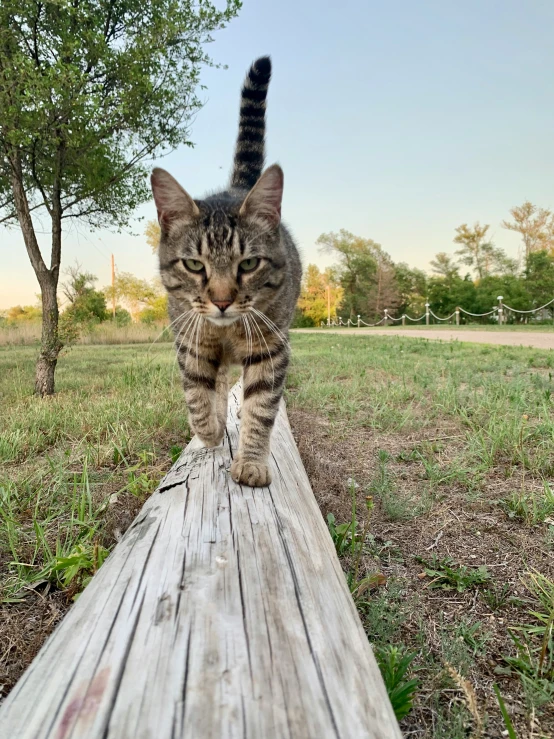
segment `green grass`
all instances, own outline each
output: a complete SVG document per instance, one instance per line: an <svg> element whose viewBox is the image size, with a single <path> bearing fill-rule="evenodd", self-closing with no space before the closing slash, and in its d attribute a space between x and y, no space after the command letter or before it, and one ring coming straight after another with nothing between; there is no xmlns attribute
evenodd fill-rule
<svg viewBox="0 0 554 739"><path fill-rule="evenodd" d="M57 376L57 395L43 401L31 395L35 350L5 347L0 354L0 425L3 430L0 439L0 549L5 563L0 572L0 601L19 601L27 588L34 588L46 581L57 587L78 591L101 563L114 539L106 524L126 499L133 498L140 504L155 488L160 478L190 436L182 394L171 348L167 346L149 351L148 346L118 347L79 347L66 353L60 361Z"/></svg>

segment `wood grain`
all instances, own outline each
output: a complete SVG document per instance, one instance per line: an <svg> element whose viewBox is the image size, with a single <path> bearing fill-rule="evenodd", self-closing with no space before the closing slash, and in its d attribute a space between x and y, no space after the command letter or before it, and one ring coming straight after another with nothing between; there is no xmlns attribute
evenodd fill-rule
<svg viewBox="0 0 554 739"><path fill-rule="evenodd" d="M237 385L231 392L226 441L218 449L204 449L195 438L144 506L138 517L0 708L0 737L14 739L269 739L287 737L298 739L397 739L401 736L377 666L355 609L326 526L314 498L282 405L273 434L271 463L273 482L269 488L253 489L234 484L227 471L238 442L237 408L239 391Z"/></svg>

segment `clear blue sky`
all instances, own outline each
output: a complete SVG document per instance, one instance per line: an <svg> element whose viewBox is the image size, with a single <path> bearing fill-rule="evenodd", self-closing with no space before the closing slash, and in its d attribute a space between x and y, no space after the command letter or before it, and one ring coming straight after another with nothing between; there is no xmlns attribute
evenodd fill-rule
<svg viewBox="0 0 554 739"><path fill-rule="evenodd" d="M339 3L310 0L245 0L240 16L218 35L210 51L215 60L229 65L229 70L205 70L206 102L191 131L195 149L181 148L160 161L195 198L226 183L236 134L240 84L252 59L270 53L275 67L268 104L268 163L279 160L285 171L284 217L299 241L305 262L325 263L314 244L319 234L344 228L380 242L394 259L425 269L436 251L453 251L454 228L462 222L490 222L495 242L516 256L518 236L499 228L510 207L529 199L544 207L554 207L554 4L548 0L393 1L343 0ZM98 276L100 286L109 282L109 253L114 252L118 268L147 278L156 275L156 265L142 236L89 232L82 225L65 236L64 266L77 260ZM0 307L32 302L38 287L17 230L0 231ZM150 203L137 212L148 219L155 215ZM144 225L136 223L134 230L140 234Z"/></svg>

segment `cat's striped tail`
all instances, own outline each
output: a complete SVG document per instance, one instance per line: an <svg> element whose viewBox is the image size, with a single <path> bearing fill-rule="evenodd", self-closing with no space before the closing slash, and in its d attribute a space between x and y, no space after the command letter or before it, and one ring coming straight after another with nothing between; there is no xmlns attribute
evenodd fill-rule
<svg viewBox="0 0 554 739"><path fill-rule="evenodd" d="M271 61L269 57L261 57L253 63L246 77L242 88L239 127L230 187L244 189L251 189L259 178L263 169L265 157L265 116L267 91L271 75Z"/></svg>

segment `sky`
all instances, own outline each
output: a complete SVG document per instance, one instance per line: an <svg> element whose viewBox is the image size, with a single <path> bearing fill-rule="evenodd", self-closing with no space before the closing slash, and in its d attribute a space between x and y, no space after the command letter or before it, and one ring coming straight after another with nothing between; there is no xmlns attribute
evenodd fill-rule
<svg viewBox="0 0 554 739"><path fill-rule="evenodd" d="M285 171L284 219L298 240L304 263L329 264L315 244L319 234L343 228L376 241L395 259L429 271L429 262L438 251L454 252L454 228L462 223L490 223L494 243L517 257L519 237L499 226L511 207L528 199L543 207L554 207L554 5L551 1L489 0L390 0L386 3L373 0L245 0L239 16L215 36L209 55L229 69L206 69L202 75L204 107L196 117L191 133L194 149L182 147L156 163L171 172L195 198L227 184L237 130L240 86L251 61L270 53L274 70L269 92L267 120L267 164L278 161ZM63 269L77 260L105 286L110 281L110 253L115 255L116 268L149 279L157 274L156 262L142 234L145 221L132 221L129 233L89 232L83 224L72 226L63 239ZM36 302L38 286L18 230L0 228L0 308ZM155 218L152 201L138 208L136 218ZM40 242L47 248L49 237L45 220Z"/></svg>

